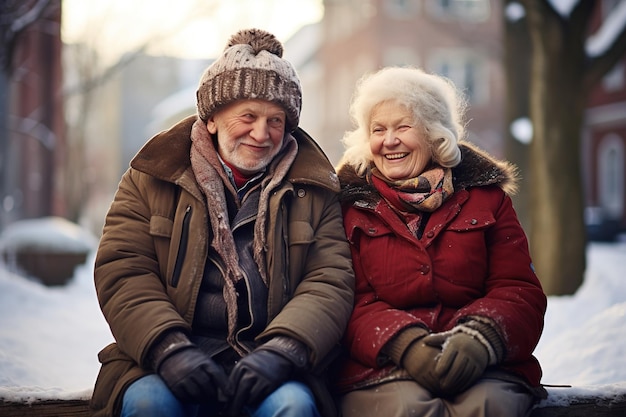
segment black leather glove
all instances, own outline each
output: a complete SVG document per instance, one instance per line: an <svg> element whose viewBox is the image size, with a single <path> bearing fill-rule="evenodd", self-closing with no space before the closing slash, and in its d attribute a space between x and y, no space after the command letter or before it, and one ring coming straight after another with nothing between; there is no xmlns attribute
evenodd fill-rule
<svg viewBox="0 0 626 417"><path fill-rule="evenodd" d="M251 353L240 360L235 366L230 375L227 391L231 396L231 402L229 408L229 415L240 415L243 405L257 405L282 384L291 378L295 370L306 367L306 348L301 343L289 338L279 337L261 346Z"/></svg>
<svg viewBox="0 0 626 417"><path fill-rule="evenodd" d="M190 346L174 353L161 362L157 372L177 398L184 402L203 403L216 400L220 389L223 393L227 385L227 378L223 369L206 354L196 347Z"/></svg>
<svg viewBox="0 0 626 417"><path fill-rule="evenodd" d="M216 400L220 391L225 392L227 384L227 378L223 369L189 340L187 336L181 331L171 331L162 337L152 346L146 359L147 363L163 380L175 396L183 402L202 403Z"/></svg>

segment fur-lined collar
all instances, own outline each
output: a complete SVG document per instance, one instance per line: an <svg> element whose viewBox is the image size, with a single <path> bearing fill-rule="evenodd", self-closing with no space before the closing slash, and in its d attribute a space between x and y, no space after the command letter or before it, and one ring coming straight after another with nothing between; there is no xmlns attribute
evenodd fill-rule
<svg viewBox="0 0 626 417"><path fill-rule="evenodd" d="M513 195L517 190L517 168L509 162L497 159L469 142L461 142L460 146L462 157L460 164L452 169L454 190L456 191L473 187L496 185L508 194ZM379 198L372 185L368 184L365 178L358 175L352 166L344 165L337 168L341 187L340 200L344 203L350 203L360 199L369 202L376 202Z"/></svg>
<svg viewBox="0 0 626 417"><path fill-rule="evenodd" d="M176 182L190 166L191 130L198 116L191 116L182 120L169 129L159 133L149 140L132 160L130 164L133 168L169 182ZM334 192L339 192L339 182L332 166L327 157L317 143L302 128L297 128L292 134L297 141L299 150L296 159L287 176L287 180L293 183L309 184L326 188Z"/></svg>

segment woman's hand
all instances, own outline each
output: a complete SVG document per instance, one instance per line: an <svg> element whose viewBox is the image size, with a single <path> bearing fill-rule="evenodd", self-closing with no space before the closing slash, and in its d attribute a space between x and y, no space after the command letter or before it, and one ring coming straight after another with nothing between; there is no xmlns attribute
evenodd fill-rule
<svg viewBox="0 0 626 417"><path fill-rule="evenodd" d="M470 334L462 332L458 332L451 335L444 333L431 334L422 340L425 345L437 350L441 354L435 359L437 363L434 367L433 378L437 380L441 395L445 397L455 395L467 389L482 376L489 363L489 352L482 342Z"/></svg>

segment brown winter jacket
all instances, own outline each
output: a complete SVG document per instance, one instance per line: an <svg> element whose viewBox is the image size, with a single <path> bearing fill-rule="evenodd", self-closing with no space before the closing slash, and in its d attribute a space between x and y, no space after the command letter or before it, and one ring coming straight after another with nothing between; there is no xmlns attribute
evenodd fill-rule
<svg viewBox="0 0 626 417"><path fill-rule="evenodd" d="M119 415L123 393L130 383L151 371L145 362L148 349L162 333L175 328L190 330L211 238L206 200L199 188L190 165L191 128L196 119L194 115L152 138L135 157L123 177L107 216L95 264L95 284L101 308L116 341L103 349L98 356L102 365L90 404L97 417ZM313 374L317 373L340 340L352 310L354 278L349 250L342 224L341 210L337 198L339 183L331 165L316 143L303 131L299 129L292 134L298 142L299 152L286 178L270 198L267 232L268 300L268 325L258 338L263 340L276 335L285 335L298 340L308 347ZM334 410L322 410L330 415Z"/></svg>

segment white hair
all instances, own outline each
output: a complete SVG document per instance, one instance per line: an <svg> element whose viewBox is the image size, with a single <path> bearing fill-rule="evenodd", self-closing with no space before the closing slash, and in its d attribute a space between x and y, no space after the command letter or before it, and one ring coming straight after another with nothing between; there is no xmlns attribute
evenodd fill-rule
<svg viewBox="0 0 626 417"><path fill-rule="evenodd" d="M453 167L459 164L461 155L458 143L465 135L464 117L467 103L462 93L449 79L435 74L429 74L418 68L404 67L386 67L372 74L367 74L358 81L350 108L350 116L357 129L346 132L342 140L346 149L340 165L347 164L354 166L359 174L363 174L373 159L369 144L371 115L377 106L386 102L394 102L404 106L413 114L414 122L421 126L432 151L433 161L444 167Z"/></svg>

